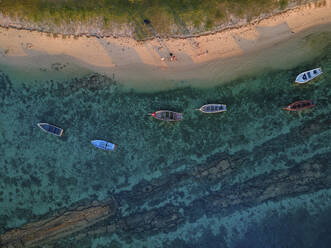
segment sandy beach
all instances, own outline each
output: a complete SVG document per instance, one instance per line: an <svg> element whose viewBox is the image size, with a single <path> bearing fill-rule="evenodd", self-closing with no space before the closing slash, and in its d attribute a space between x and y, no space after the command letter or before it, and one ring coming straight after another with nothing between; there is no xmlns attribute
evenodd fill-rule
<svg viewBox="0 0 331 248"><path fill-rule="evenodd" d="M150 41L138 42L130 38L64 37L33 31L0 28L0 64L9 68L14 66L22 68L21 78L25 78L24 73L38 74L40 79L52 78L56 79L59 72L68 76L76 76L80 73L96 72L116 77L121 82L140 82L157 80L160 82L171 81L191 82L194 86L194 80L200 80L208 77L209 81L217 82L231 79L235 76L241 76L251 71L263 67L276 68L286 68L281 61L283 54L287 54L287 67L291 67L299 60L303 60L312 54L303 46L297 49L303 37L316 32L330 31L331 15L331 0L327 0L317 3L300 6L256 23L203 36L183 39L166 39L156 38ZM286 46L281 44L291 40ZM269 62L270 58L273 58L273 62ZM171 87L176 85L168 83ZM171 58L170 54L176 56Z"/></svg>

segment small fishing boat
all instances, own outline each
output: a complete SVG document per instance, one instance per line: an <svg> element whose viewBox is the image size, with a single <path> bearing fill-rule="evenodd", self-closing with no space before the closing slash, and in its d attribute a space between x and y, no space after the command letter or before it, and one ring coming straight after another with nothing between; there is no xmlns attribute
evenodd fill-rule
<svg viewBox="0 0 331 248"><path fill-rule="evenodd" d="M314 69L300 73L297 77L295 81L296 83L303 84L308 82L312 80L323 73L321 68L316 68Z"/></svg>
<svg viewBox="0 0 331 248"><path fill-rule="evenodd" d="M284 108L285 110L292 111L298 111L314 107L315 105L313 101L311 100L300 100L302 101L297 101L291 104Z"/></svg>
<svg viewBox="0 0 331 248"><path fill-rule="evenodd" d="M92 139L91 144L100 149L112 151L114 151L116 147L116 145L112 143L102 140L93 140Z"/></svg>
<svg viewBox="0 0 331 248"><path fill-rule="evenodd" d="M50 133L57 136L61 136L63 133L63 129L47 123L38 123L37 125L44 131L48 133Z"/></svg>
<svg viewBox="0 0 331 248"><path fill-rule="evenodd" d="M182 118L182 114L180 113L175 112L166 110L160 110L151 114L153 118L160 120L172 122L170 121L180 121L184 118Z"/></svg>
<svg viewBox="0 0 331 248"><path fill-rule="evenodd" d="M196 110L199 110L204 113L218 113L227 111L226 105L222 104L208 104L204 105L200 108Z"/></svg>

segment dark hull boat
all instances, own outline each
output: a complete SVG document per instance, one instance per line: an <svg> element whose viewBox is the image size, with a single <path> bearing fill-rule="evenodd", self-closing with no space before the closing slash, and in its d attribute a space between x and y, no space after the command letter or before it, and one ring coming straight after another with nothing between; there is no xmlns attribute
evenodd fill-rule
<svg viewBox="0 0 331 248"><path fill-rule="evenodd" d="M315 106L314 102L311 100L300 100L302 101L297 101L291 104L284 108L285 110L292 111L298 111L311 108Z"/></svg>
<svg viewBox="0 0 331 248"><path fill-rule="evenodd" d="M228 109L226 109L226 105L222 104L209 104L202 106L199 110L204 113L217 113L224 112Z"/></svg>
<svg viewBox="0 0 331 248"><path fill-rule="evenodd" d="M61 136L63 133L63 129L47 123L38 123L37 125L44 131L48 133L50 133L57 136Z"/></svg>
<svg viewBox="0 0 331 248"><path fill-rule="evenodd" d="M159 110L161 111L157 111L151 114L155 119L166 121L172 122L173 121L181 121L182 119L182 114L180 113L175 112L166 110Z"/></svg>

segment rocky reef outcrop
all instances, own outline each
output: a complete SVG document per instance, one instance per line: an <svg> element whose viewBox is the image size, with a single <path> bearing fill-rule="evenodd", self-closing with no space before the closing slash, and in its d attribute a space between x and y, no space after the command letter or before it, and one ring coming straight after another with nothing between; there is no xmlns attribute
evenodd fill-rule
<svg viewBox="0 0 331 248"><path fill-rule="evenodd" d="M42 245L67 236L90 226L115 214L116 207L115 209L113 202L101 203L94 202L94 203L88 206L81 206L76 209L65 212L62 215L45 219L37 222L27 224L19 228L11 230L0 236L0 246L5 248L20 247L32 247Z"/></svg>
<svg viewBox="0 0 331 248"><path fill-rule="evenodd" d="M51 244L55 241L81 231L79 235L73 236L77 239L83 238L87 235L93 235L103 233L116 233L123 236L152 234L169 232L174 230L182 224L188 221L193 221L205 215L210 216L216 214L228 215L236 209L251 207L268 201L272 201L314 192L331 187L331 172L326 158L322 156L301 164L297 164L287 169L272 172L268 174L263 174L245 182L225 186L220 190L209 192L209 195L196 199L188 205L175 206L174 204L167 204L161 207L155 207L145 211L138 211L127 216L119 211L116 199L126 198L126 201L130 201L128 197L129 192L114 194L114 198L101 203L96 202L65 212L61 215L25 225L20 228L11 230L0 236L1 247L32 247L44 244ZM223 176L229 172L230 165L227 160L222 160L204 170L200 169L195 171L192 176L197 180L203 177L214 179ZM157 186L154 192L152 185L146 190L147 185L141 184L142 189L135 188L141 198L148 199L151 193L157 194L165 191L169 184L165 180L161 180L161 185ZM133 202L137 202L135 198L131 198ZM89 229L93 225L93 230ZM168 179L173 178L169 175Z"/></svg>

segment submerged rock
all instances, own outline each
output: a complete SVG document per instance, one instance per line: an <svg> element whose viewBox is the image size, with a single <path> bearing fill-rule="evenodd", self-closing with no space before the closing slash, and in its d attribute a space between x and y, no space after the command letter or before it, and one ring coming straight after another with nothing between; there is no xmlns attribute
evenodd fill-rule
<svg viewBox="0 0 331 248"><path fill-rule="evenodd" d="M51 242L51 241L60 239L86 228L102 220L115 214L114 201L109 204L99 203L97 206L94 201L91 206L87 206L84 208L79 207L75 210L65 212L60 216L50 218L25 225L21 227L7 232L0 236L0 246L4 248L23 247L31 247Z"/></svg>
<svg viewBox="0 0 331 248"><path fill-rule="evenodd" d="M0 236L0 247L31 247L52 242L66 237L81 230L86 229L86 235L99 235L106 232L128 236L137 235L142 236L173 231L185 222L194 221L204 215L229 214L239 207L251 207L265 202L283 199L313 192L331 187L331 174L325 158L321 157L302 164L296 164L290 168L261 175L247 181L243 184L239 183L225 186L220 190L214 191L210 194L192 201L189 205L178 205L168 204L162 207L155 207L147 211L136 211L127 216L122 213L116 211L116 203L113 199L106 203L100 203L93 201L84 207L80 206L74 210L65 212L60 216L25 225L20 228L14 229ZM227 170L231 167L227 160L222 160L214 166L207 169L208 173L216 175L223 170ZM143 199L148 199L150 192L146 191L139 194ZM169 184L161 184L159 191L165 191ZM75 239L83 239L85 235L75 235ZM118 193L115 198L120 199L122 195ZM128 192L124 192L123 196L127 196ZM87 228L94 225L93 230ZM132 198L133 203L137 200ZM135 189L130 193L134 194ZM191 176L196 177L197 174Z"/></svg>

